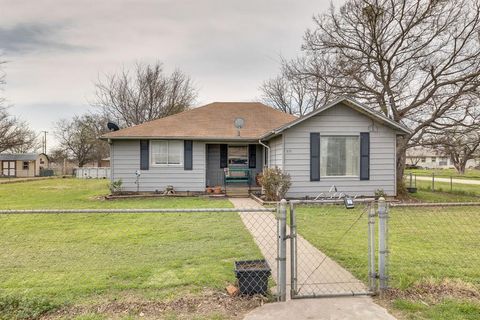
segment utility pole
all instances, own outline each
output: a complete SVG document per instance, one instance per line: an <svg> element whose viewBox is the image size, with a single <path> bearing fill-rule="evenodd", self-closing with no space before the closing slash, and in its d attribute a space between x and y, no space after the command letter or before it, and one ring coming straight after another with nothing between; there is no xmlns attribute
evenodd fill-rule
<svg viewBox="0 0 480 320"><path fill-rule="evenodd" d="M46 154L47 150L47 133L49 132L45 131L41 131L43 134L44 132L43 142L42 140L43 149L43 153Z"/></svg>

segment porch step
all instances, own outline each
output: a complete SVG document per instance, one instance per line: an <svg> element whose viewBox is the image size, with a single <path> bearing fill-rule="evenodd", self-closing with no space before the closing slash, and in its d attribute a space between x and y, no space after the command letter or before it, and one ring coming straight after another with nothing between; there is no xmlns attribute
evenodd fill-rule
<svg viewBox="0 0 480 320"><path fill-rule="evenodd" d="M248 197L250 192L248 187L234 187L230 186L226 188L226 195L230 197Z"/></svg>

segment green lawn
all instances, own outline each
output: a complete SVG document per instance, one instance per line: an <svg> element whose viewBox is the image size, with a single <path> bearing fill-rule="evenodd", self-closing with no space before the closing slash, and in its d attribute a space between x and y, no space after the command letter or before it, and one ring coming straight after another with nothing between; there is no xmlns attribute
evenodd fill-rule
<svg viewBox="0 0 480 320"><path fill-rule="evenodd" d="M226 284L234 282L233 264L234 260L260 258L261 254L236 213L178 213L158 214L139 214L0 215L0 318L6 319L38 317L43 312L69 305L94 305L100 301L167 301L188 294L200 294L206 290L223 290ZM106 181L90 180L61 179L4 185L0 185L1 208L129 208L230 207L228 200L213 200L202 198L166 198L142 200L121 200L109 201L99 200L97 196L107 194ZM102 318L101 314L91 318Z"/></svg>
<svg viewBox="0 0 480 320"><path fill-rule="evenodd" d="M410 319L476 319L480 313L480 231L480 209L476 207L452 207L448 208L391 208L389 223L389 248L390 252L389 269L391 287L397 288L400 295L393 299L390 307ZM366 213L362 215L362 209L347 210L340 206L323 207L301 207L297 209L297 222L298 232L317 247L345 267L362 280L367 280L367 218ZM438 300L434 299L439 292L452 292L452 296L442 297ZM420 292L427 287L423 300L411 294ZM339 243L345 231L352 228ZM471 291L478 295L472 298Z"/></svg>
<svg viewBox="0 0 480 320"><path fill-rule="evenodd" d="M437 196L439 201L433 201L434 202L449 202L456 201L461 202L480 201L480 185L474 185L454 183L453 182L452 187L449 182L443 182L435 181L434 188L435 192L432 192L432 181L423 181L417 180L416 185L419 191L426 191L430 193L438 193L438 195L429 195L432 200ZM410 194L414 197L419 197L420 200L423 200L422 195L414 194ZM445 197L445 201L441 200ZM428 197L426 200L428 201Z"/></svg>
<svg viewBox="0 0 480 320"><path fill-rule="evenodd" d="M457 173L455 169L405 169L405 175L409 175L411 173L415 174L419 176L432 176L432 173L434 173L436 177L441 177L448 178L452 177L460 179L480 179L480 170L474 169L467 169L465 174L461 175Z"/></svg>
<svg viewBox="0 0 480 320"><path fill-rule="evenodd" d="M161 208L204 207L220 207L231 204L224 200L206 200L203 198L182 198L178 197L170 198L131 199L113 200L104 200L104 196L109 193L107 180L87 179L52 179L39 181L15 183L11 184L0 184L0 209L40 209L63 208L76 209L123 208Z"/></svg>

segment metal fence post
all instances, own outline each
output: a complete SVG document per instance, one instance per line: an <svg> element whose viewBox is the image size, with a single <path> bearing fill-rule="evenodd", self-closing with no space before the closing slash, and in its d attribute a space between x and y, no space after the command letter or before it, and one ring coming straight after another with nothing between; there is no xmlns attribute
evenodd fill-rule
<svg viewBox="0 0 480 320"><path fill-rule="evenodd" d="M435 192L435 173L432 173L432 192Z"/></svg>
<svg viewBox="0 0 480 320"><path fill-rule="evenodd" d="M375 222L376 212L375 208L374 203L369 203L368 228L368 244L369 278L369 289L372 293L377 291L377 281L375 251Z"/></svg>
<svg viewBox="0 0 480 320"><path fill-rule="evenodd" d="M379 259L378 264L379 280L380 293L382 293L388 288L387 263L387 255L388 251L387 242L387 225L388 215L387 204L384 197L380 197L378 201L379 228L379 234L378 238L379 244Z"/></svg>
<svg viewBox="0 0 480 320"><path fill-rule="evenodd" d="M284 198L280 202L278 217L278 252L278 266L277 285L278 301L286 301L286 237L286 217L287 207L286 209L287 202Z"/></svg>
<svg viewBox="0 0 480 320"><path fill-rule="evenodd" d="M291 284L290 297L292 298L296 295L297 291L297 236L296 223L295 208L295 204L292 200L290 203L290 260L291 264L290 268L291 278L290 286Z"/></svg>

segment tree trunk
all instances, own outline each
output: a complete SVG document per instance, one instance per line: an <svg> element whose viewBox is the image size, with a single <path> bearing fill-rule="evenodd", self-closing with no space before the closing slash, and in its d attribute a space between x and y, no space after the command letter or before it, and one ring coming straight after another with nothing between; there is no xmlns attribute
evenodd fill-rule
<svg viewBox="0 0 480 320"><path fill-rule="evenodd" d="M397 142L396 165L396 180L397 192L397 196L403 196L407 194L407 192L403 178L406 161L406 145L408 140L401 136L397 136Z"/></svg>
<svg viewBox="0 0 480 320"><path fill-rule="evenodd" d="M454 164L454 166L458 174L464 175L465 173L466 165L466 161L461 161L459 162Z"/></svg>

